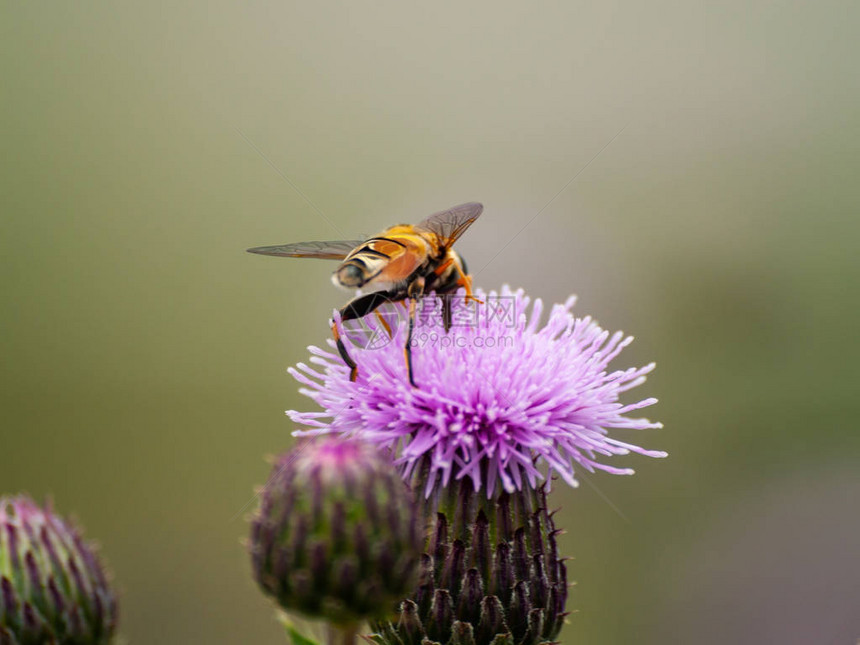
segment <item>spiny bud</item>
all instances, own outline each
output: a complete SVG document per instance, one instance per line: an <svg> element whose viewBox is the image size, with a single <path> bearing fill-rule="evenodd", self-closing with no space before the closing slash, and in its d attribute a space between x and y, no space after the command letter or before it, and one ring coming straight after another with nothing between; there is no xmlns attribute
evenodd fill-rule
<svg viewBox="0 0 860 645"><path fill-rule="evenodd" d="M418 512L411 493L388 458L369 445L350 440L322 439L304 443L280 457L262 494L261 507L252 520L250 547L254 575L261 588L285 609L344 625L391 613L414 586L423 539L418 526Z"/></svg>
<svg viewBox="0 0 860 645"><path fill-rule="evenodd" d="M79 531L56 515L50 507L42 508L26 496L0 497L0 645L102 645L110 642L116 626L117 614L116 599L92 546L84 542Z"/></svg>
<svg viewBox="0 0 860 645"><path fill-rule="evenodd" d="M425 514L431 518L431 528L422 560L420 581L410 597L401 604L398 618L393 621L377 621L373 640L382 645L534 645L551 643L558 634L564 621L567 595L566 567L558 555L555 526L546 506L546 494L544 488L495 493L489 500L483 493L476 493L470 481L458 480L445 487L437 486L424 504Z"/></svg>

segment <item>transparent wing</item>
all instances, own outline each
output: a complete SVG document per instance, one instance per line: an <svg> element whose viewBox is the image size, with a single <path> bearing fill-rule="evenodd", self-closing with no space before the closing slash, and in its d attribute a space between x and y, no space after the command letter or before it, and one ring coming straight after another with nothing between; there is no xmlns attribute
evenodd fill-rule
<svg viewBox="0 0 860 645"><path fill-rule="evenodd" d="M317 241L297 243L274 246L264 246L247 249L248 252L265 255L302 258L312 258L342 260L357 247L362 244L363 240L346 240L342 241Z"/></svg>
<svg viewBox="0 0 860 645"><path fill-rule="evenodd" d="M418 224L416 228L426 230L436 234L441 238L442 246L451 246L479 216L483 209L483 204L472 202L459 205L447 210L433 214Z"/></svg>

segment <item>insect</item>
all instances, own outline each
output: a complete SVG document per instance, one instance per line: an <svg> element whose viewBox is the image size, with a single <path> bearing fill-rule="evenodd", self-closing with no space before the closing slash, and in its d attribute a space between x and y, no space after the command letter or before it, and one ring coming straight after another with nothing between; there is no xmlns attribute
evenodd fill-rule
<svg viewBox="0 0 860 645"><path fill-rule="evenodd" d="M274 256L329 259L342 261L332 276L333 284L355 289L364 288L373 291L355 297L339 311L342 322L361 318L375 312L383 326L390 332L386 322L376 310L385 302L408 301L408 331L404 352L409 383L416 388L413 372L411 348L417 302L426 293L444 294L464 287L467 300L478 300L472 295L471 280L464 261L452 246L480 215L483 209L481 203L466 203L434 214L415 225L395 225L366 240L309 242L251 248L248 252ZM332 331L339 354L350 369L350 381L356 381L358 366L347 351L336 323L332 323ZM443 319L446 329L450 326L451 314L449 299L443 297Z"/></svg>

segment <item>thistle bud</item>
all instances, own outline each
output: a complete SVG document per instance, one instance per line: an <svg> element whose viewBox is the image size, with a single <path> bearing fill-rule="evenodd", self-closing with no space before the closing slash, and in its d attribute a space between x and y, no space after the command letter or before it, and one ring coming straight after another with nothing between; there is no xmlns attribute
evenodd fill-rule
<svg viewBox="0 0 860 645"><path fill-rule="evenodd" d="M381 645L535 645L553 642L564 622L567 593L566 567L559 557L556 542L557 531L546 505L544 488L496 493L490 498L474 491L470 481L459 480L446 487L436 487L423 506L431 521L431 528L421 563L419 583L407 600L402 601L397 620L376 622L374 640Z"/></svg>
<svg viewBox="0 0 860 645"><path fill-rule="evenodd" d="M0 497L0 643L7 645L102 645L110 642L116 626L117 614L116 599L92 546L84 542L79 531L56 515L49 506L44 509L25 496Z"/></svg>
<svg viewBox="0 0 860 645"><path fill-rule="evenodd" d="M255 579L265 593L275 599L282 608L341 625L353 624L368 618L393 612L398 602L414 588L423 540L418 524L418 512L411 493L389 459L367 444L341 439L323 439L304 443L278 458L262 496L260 509L252 521L250 548Z"/></svg>

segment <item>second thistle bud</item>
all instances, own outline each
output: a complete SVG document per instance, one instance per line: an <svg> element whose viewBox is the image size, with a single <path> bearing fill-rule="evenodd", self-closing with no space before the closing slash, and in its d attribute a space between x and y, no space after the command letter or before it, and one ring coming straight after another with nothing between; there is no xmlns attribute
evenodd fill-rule
<svg viewBox="0 0 860 645"><path fill-rule="evenodd" d="M0 497L0 645L105 645L111 641L117 622L117 605L116 598L93 546L85 542L74 526L54 513L50 507L43 508L26 496Z"/></svg>
<svg viewBox="0 0 860 645"><path fill-rule="evenodd" d="M412 495L387 458L370 445L339 439L323 439L304 443L278 458L263 493L260 509L253 519L250 546L254 575L262 590L285 609L344 625L387 614L414 588L423 540Z"/></svg>

